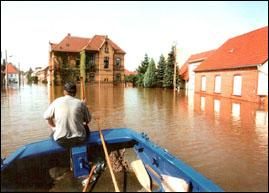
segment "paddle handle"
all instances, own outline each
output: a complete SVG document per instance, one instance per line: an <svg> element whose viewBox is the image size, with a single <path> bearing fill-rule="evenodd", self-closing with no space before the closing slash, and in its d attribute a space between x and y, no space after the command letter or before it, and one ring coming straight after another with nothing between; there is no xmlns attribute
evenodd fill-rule
<svg viewBox="0 0 269 193"><path fill-rule="evenodd" d="M80 77L81 89L81 99L84 100L85 98L85 84L84 86L85 82L84 84L84 78L82 77Z"/></svg>
<svg viewBox="0 0 269 193"><path fill-rule="evenodd" d="M87 189L91 179L94 171L96 167L96 165L94 165L91 170L89 175L88 180L83 190L83 192L86 192Z"/></svg>
<svg viewBox="0 0 269 193"><path fill-rule="evenodd" d="M108 154L104 138L101 130L99 126L99 128L100 138L102 143L105 155L106 160L109 168L112 179L114 186L116 192L120 192L115 176L113 172L110 160Z"/></svg>

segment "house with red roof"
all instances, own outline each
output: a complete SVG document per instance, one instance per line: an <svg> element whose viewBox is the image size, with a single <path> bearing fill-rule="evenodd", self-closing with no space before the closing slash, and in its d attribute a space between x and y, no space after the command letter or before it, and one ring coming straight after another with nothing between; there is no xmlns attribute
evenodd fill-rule
<svg viewBox="0 0 269 193"><path fill-rule="evenodd" d="M48 76L49 78L48 74L49 66L44 66L46 67L37 67L33 72L31 76L35 76L37 77L37 81L43 83L47 83L48 81Z"/></svg>
<svg viewBox="0 0 269 193"><path fill-rule="evenodd" d="M80 77L84 77L84 81L95 83L95 82L108 83L124 83L124 57L125 53L119 46L106 36L102 35L96 35L91 38L77 37L69 34L59 43L50 43L49 70L50 68L51 79L57 84L61 84L67 81L79 81Z"/></svg>
<svg viewBox="0 0 269 193"><path fill-rule="evenodd" d="M194 71L201 63L202 62L208 58L215 50L212 50L208 51L191 55L187 60L182 66L179 70L179 73L182 79L183 81L184 79L184 86L183 86L188 92L190 91L194 91L195 83L195 73Z"/></svg>
<svg viewBox="0 0 269 193"><path fill-rule="evenodd" d="M8 63L7 66L7 76L8 82L19 83L19 71L12 63Z"/></svg>
<svg viewBox="0 0 269 193"><path fill-rule="evenodd" d="M136 75L138 73L135 71L130 71L126 69L125 68L124 74L125 76Z"/></svg>
<svg viewBox="0 0 269 193"><path fill-rule="evenodd" d="M221 46L206 60L201 63L195 70L195 92L231 98L234 99L239 99L254 102L260 102L264 100L264 98L268 99L268 26L234 37L228 40Z"/></svg>

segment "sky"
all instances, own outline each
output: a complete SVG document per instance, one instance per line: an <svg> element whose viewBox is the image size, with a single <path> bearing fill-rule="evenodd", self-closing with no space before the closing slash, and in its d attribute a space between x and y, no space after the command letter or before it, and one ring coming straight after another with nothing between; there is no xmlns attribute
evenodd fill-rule
<svg viewBox="0 0 269 193"><path fill-rule="evenodd" d="M7 50L7 60L24 70L31 68L48 66L49 56L49 42L58 43L69 33L73 36L87 37L90 38L96 35L106 35L126 52L125 59L125 68L132 71L136 70L141 63L146 53L157 63L161 54L165 56L171 51L172 45L176 45L177 51L177 62L180 67L191 54L198 53L218 48L228 39L268 25L268 1L223 1L211 2L202 1L197 2L187 1L159 1L155 2L151 1L137 1L123 2L111 1L107 2L103 1L96 1L80 2L76 1L60 2L55 1L47 2L15 2L17 1L7 2L1 1L1 59L5 58L5 50Z"/></svg>

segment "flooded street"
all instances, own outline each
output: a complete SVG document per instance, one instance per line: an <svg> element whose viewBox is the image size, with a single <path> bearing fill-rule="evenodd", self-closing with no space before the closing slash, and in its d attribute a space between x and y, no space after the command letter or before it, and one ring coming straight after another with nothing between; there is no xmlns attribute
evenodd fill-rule
<svg viewBox="0 0 269 193"><path fill-rule="evenodd" d="M91 124L91 130L98 130L95 117L100 117L100 127L105 128L131 128L139 132L144 132L148 134L151 140L161 146L220 186L226 191L268 191L268 110L255 103L233 100L225 98L217 98L208 95L176 93L169 89L124 88L105 85L97 86L87 85L86 92L87 104L93 116ZM5 157L22 145L48 138L50 130L42 116L51 101L62 95L62 87L58 86L53 89L44 85L24 85L20 87L16 86L1 90L1 157ZM76 97L80 97L79 91Z"/></svg>

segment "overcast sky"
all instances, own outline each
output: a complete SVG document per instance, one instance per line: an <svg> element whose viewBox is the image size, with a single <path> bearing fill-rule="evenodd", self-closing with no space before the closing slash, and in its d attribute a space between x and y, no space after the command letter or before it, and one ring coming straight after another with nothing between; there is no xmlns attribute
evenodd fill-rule
<svg viewBox="0 0 269 193"><path fill-rule="evenodd" d="M58 43L69 33L74 36L78 36L92 38L95 34L102 35L108 35L110 39L120 46L126 52L125 59L125 68L129 70L135 70L144 58L145 52L157 62L161 54L167 55L170 50L173 43L177 42L177 56L178 64L182 65L191 54L202 52L217 48L230 38L268 25L268 1L255 2L253 1L242 2L189 2L119 2L37 2L5 2L1 1L1 45L2 57L5 57L5 49L8 53L8 61L12 62L16 65L20 64L21 69L26 70L40 66L41 67L48 65L49 41Z"/></svg>

